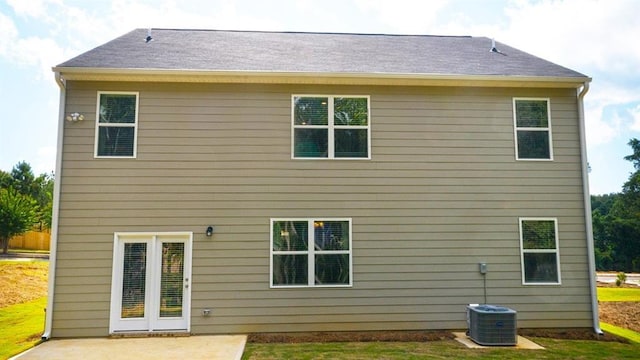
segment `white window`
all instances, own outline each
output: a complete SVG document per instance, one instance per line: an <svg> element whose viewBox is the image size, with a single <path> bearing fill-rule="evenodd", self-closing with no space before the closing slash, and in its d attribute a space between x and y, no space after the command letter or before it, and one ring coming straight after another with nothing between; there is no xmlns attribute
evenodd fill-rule
<svg viewBox="0 0 640 360"><path fill-rule="evenodd" d="M553 160L552 138L549 99L529 98L513 98L514 126L514 130L516 153L516 160Z"/></svg>
<svg viewBox="0 0 640 360"><path fill-rule="evenodd" d="M137 139L138 97L138 92L98 92L95 138L95 157L106 158L136 158Z"/></svg>
<svg viewBox="0 0 640 360"><path fill-rule="evenodd" d="M370 119L369 96L292 95L292 158L341 159L370 159Z"/></svg>
<svg viewBox="0 0 640 360"><path fill-rule="evenodd" d="M532 284L536 285L545 284L560 284L560 268L558 242L558 232L557 219L553 218L520 218L520 233L521 255L522 274L523 284Z"/></svg>
<svg viewBox="0 0 640 360"><path fill-rule="evenodd" d="M351 219L271 219L271 260L271 287L343 287L352 285Z"/></svg>

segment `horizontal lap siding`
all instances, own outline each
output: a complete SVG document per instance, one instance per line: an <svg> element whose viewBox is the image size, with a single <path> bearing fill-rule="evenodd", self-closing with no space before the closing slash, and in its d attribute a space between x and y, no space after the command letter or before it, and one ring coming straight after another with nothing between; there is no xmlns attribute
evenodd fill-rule
<svg viewBox="0 0 640 360"><path fill-rule="evenodd" d="M226 333L260 331L313 331L465 328L465 304L484 302L484 285L477 263L488 262L487 301L518 309L519 327L562 326L586 327L591 325L576 97L574 90L351 87L79 83L69 82L66 111L84 113L85 122L65 123L58 265L54 311L54 336L103 336L108 332L113 233L127 231L193 231L192 333ZM353 288L269 289L269 219L273 217L349 217L353 219ZM370 94L372 159L361 161L327 160L291 160L291 94ZM140 91L137 159L93 159L96 94L98 90ZM518 217L558 217L562 286L522 286L518 226ZM515 162L512 106L512 97L550 97L554 162ZM215 234L209 239L203 233L207 225L215 224ZM210 317L200 316L205 307L213 310Z"/></svg>

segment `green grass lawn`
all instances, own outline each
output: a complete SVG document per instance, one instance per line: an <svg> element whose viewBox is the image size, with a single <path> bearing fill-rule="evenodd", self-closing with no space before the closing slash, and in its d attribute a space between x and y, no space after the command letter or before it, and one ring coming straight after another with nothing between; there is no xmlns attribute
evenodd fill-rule
<svg viewBox="0 0 640 360"><path fill-rule="evenodd" d="M39 342L44 329L44 319L45 315L44 310L46 306L46 297L24 303L8 306L0 309L0 350L0 359L6 359L23 351L32 347Z"/></svg>
<svg viewBox="0 0 640 360"><path fill-rule="evenodd" d="M347 343L307 343L285 344L247 344L242 360L294 359L342 359L346 360L383 359L393 360L428 359L579 359L587 360L592 359L637 359L640 345L611 342L572 340L562 340L543 338L532 338L531 340L543 346L546 350L522 350L511 348L469 349L454 340L448 340L424 342L369 342Z"/></svg>
<svg viewBox="0 0 640 360"><path fill-rule="evenodd" d="M620 301L633 301L640 302L640 287L636 288L597 288L598 296L598 300L607 302Z"/></svg>
<svg viewBox="0 0 640 360"><path fill-rule="evenodd" d="M602 330L608 333L623 337L632 341L636 343L640 344L640 333L627 329L615 326L610 324L604 323L600 323Z"/></svg>

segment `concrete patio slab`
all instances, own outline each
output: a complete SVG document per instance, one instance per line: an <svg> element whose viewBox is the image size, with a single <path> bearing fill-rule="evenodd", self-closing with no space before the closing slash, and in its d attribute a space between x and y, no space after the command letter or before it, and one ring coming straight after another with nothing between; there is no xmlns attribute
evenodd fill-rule
<svg viewBox="0 0 640 360"><path fill-rule="evenodd" d="M545 348L521 336L517 337L517 346L486 346L480 345L476 343L472 340L463 332L454 332L455 338L456 340L469 348L479 349L494 348L506 348L521 349L542 350Z"/></svg>
<svg viewBox="0 0 640 360"><path fill-rule="evenodd" d="M203 359L226 360L240 360L243 353L247 337L246 335L218 335L212 336L158 337L132 338L96 338L49 340L13 358L18 360L65 359L88 359L92 360L107 359L134 359L138 360L151 359Z"/></svg>

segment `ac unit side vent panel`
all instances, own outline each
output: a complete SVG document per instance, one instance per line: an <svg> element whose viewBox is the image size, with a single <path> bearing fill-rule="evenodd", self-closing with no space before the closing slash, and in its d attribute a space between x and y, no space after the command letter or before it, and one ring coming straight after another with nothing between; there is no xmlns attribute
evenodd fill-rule
<svg viewBox="0 0 640 360"><path fill-rule="evenodd" d="M471 306L467 307L468 332L469 337L475 342L481 345L486 345L503 346L507 345L512 346L517 345L517 315L516 311L505 307L492 305L481 305L477 306Z"/></svg>

